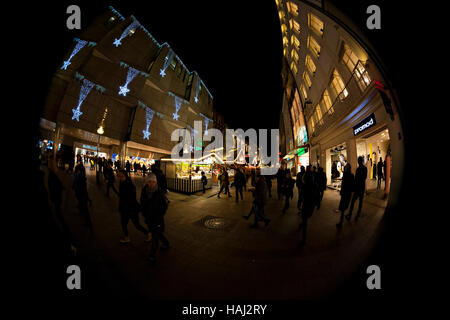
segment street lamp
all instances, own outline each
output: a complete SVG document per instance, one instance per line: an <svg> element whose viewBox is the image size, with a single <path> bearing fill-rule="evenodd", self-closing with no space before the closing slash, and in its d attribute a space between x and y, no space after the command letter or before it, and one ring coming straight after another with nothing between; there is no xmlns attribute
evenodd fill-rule
<svg viewBox="0 0 450 320"><path fill-rule="evenodd" d="M102 126L101 124L97 130L98 135L97 150L97 156L96 173L96 181L98 186L100 183L99 175L99 171L97 167L99 167L99 145L100 137L104 132L103 124Z"/></svg>

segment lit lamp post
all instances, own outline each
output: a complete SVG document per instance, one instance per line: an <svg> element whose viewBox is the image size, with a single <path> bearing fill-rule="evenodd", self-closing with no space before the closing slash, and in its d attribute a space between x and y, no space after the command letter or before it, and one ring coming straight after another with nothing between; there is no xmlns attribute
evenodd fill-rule
<svg viewBox="0 0 450 320"><path fill-rule="evenodd" d="M100 185L100 180L99 175L100 177L99 170L99 159L100 161L99 152L99 147L100 137L104 132L103 125L100 125L98 129L97 130L98 135L97 150L97 156L96 173L96 179L97 185Z"/></svg>

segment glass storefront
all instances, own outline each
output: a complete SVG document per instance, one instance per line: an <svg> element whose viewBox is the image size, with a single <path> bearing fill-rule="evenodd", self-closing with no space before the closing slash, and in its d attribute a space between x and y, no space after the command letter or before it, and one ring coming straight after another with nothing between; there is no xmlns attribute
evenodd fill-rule
<svg viewBox="0 0 450 320"><path fill-rule="evenodd" d="M328 186L334 189L340 190L341 186L344 168L347 162L347 156L346 143L341 144L336 146L330 149L330 153L331 161L330 160L331 168L331 184Z"/></svg>

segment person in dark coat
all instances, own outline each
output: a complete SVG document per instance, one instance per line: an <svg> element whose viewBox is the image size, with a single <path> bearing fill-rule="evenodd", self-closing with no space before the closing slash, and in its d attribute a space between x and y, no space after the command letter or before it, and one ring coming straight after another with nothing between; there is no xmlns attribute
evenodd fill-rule
<svg viewBox="0 0 450 320"><path fill-rule="evenodd" d="M241 200L243 200L243 188L246 183L245 179L245 175L243 174L239 168L238 169L237 167L236 172L234 179L234 184L236 191L236 203L238 203L239 199L239 192L241 196Z"/></svg>
<svg viewBox="0 0 450 320"><path fill-rule="evenodd" d="M376 179L377 169L377 165L375 157L375 156L374 154L373 168L372 166L373 172L372 171L373 176L372 179Z"/></svg>
<svg viewBox="0 0 450 320"><path fill-rule="evenodd" d="M264 207L266 200L266 192L267 192L266 188L265 179L261 176L259 172L255 174L256 178L255 187L248 188L253 194L254 200L252 205L253 209L248 216L244 216L247 220L250 216L252 212L255 214L255 218L254 222L250 228L258 228L258 220L262 220L265 222L265 226L269 225L270 219L265 218L264 211Z"/></svg>
<svg viewBox="0 0 450 320"><path fill-rule="evenodd" d="M220 195L223 190L225 191L224 193L231 197L231 195L229 189L229 176L227 171L226 168L223 168L220 177L219 175L220 181L220 185L221 183L220 189L218 194L218 198L220 198Z"/></svg>
<svg viewBox="0 0 450 320"><path fill-rule="evenodd" d="M88 228L92 229L92 224L88 206L88 202L90 205L92 202L88 196L87 185L87 181L85 173L84 167L80 162L75 168L73 186L74 191L76 197L78 201L78 209L80 214L85 220L85 224Z"/></svg>
<svg viewBox="0 0 450 320"><path fill-rule="evenodd" d="M136 197L136 190L134 185L126 171L121 170L118 175L120 180L119 191L119 211L121 219L121 224L124 235L124 238L120 239L120 243L127 243L131 241L128 235L128 231L127 226L130 219L136 228L147 236L147 241L150 241L150 234L148 230L140 224L138 214L139 210L139 206Z"/></svg>
<svg viewBox="0 0 450 320"><path fill-rule="evenodd" d="M289 199L293 199L293 189L295 184L295 180L293 179L292 179L290 171L287 171L282 186L282 194L284 195L285 199L285 203L284 207L282 211L283 215L286 212L289 207Z"/></svg>
<svg viewBox="0 0 450 320"><path fill-rule="evenodd" d="M365 192L365 184L367 177L367 169L363 163L363 157L358 157L358 163L359 165L355 172L354 191L348 215L346 215L346 219L350 221L353 211L354 205L357 199L359 199L359 205L357 213L355 220L357 220L360 216L362 208L363 200Z"/></svg>
<svg viewBox="0 0 450 320"><path fill-rule="evenodd" d="M142 168L143 177L145 177L146 176L147 168L145 164L146 163L143 163Z"/></svg>
<svg viewBox="0 0 450 320"><path fill-rule="evenodd" d="M323 198L324 192L326 189L327 178L325 173L322 167L320 167L318 168L317 177L317 182L318 194L317 209L320 209L320 205Z"/></svg>
<svg viewBox="0 0 450 320"><path fill-rule="evenodd" d="M300 170L297 174L296 179L296 186L298 190L298 197L297 208L300 212L303 200L302 187L303 189L303 177L305 173L305 167L301 165Z"/></svg>
<svg viewBox="0 0 450 320"><path fill-rule="evenodd" d="M340 196L341 194L341 199L339 205L339 211L341 212L341 216L340 221L336 226L337 228L341 228L342 226L344 215L345 210L348 208L351 198L354 186L354 176L352 172L351 171L351 167L350 163L347 163L344 168L344 170L341 187Z"/></svg>
<svg viewBox="0 0 450 320"><path fill-rule="evenodd" d="M110 163L107 163L107 167L105 169L105 179L107 180L106 195L108 197L109 197L109 193L110 187L118 196L119 194L119 193L115 187L114 182L115 184L115 176L114 171Z"/></svg>
<svg viewBox="0 0 450 320"><path fill-rule="evenodd" d="M131 171L131 162L130 164L129 160L127 160L125 166L126 171L128 174L128 176Z"/></svg>
<svg viewBox="0 0 450 320"><path fill-rule="evenodd" d="M282 188L283 182L285 178L285 171L280 167L277 172L276 176L277 180L277 186L278 200L280 200L282 195Z"/></svg>
<svg viewBox="0 0 450 320"><path fill-rule="evenodd" d="M310 165L308 165L304 174L302 178L302 194L303 198L301 214L302 216L302 221L299 226L302 233L302 238L300 244L302 247L306 242L306 237L308 220L312 216L316 202L315 198L316 188L316 184L312 170Z"/></svg>
<svg viewBox="0 0 450 320"><path fill-rule="evenodd" d="M269 199L270 198L272 198L271 190L272 188L272 180L273 176L271 175L266 175L264 176L268 192Z"/></svg>
<svg viewBox="0 0 450 320"><path fill-rule="evenodd" d="M155 258L160 242L162 243L161 250L167 250L170 246L169 242L165 236L164 233L165 228L164 217L168 207L168 203L165 196L164 191L159 188L156 175L154 173L150 173L144 180L144 186L141 192L140 202L143 216L148 227L152 235L151 242L151 250L149 256L150 262L156 262Z"/></svg>
<svg viewBox="0 0 450 320"><path fill-rule="evenodd" d="M63 234L69 238L71 243L70 231L64 218L62 214L62 207L61 209L62 201L62 192L64 189L63 185L61 181L56 174L56 165L52 158L49 161L48 187L49 198L54 207L55 215L62 227Z"/></svg>
<svg viewBox="0 0 450 320"><path fill-rule="evenodd" d="M204 194L206 190L207 180L205 173L202 170L201 175L201 180L203 192Z"/></svg>
<svg viewBox="0 0 450 320"><path fill-rule="evenodd" d="M383 166L384 168L383 162L381 156L380 159L377 165L377 190L381 188L381 181L383 177Z"/></svg>

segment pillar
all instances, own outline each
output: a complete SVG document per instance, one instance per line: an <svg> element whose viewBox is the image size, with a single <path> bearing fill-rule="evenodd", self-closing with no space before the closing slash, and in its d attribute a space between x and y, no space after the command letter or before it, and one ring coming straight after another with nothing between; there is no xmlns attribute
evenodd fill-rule
<svg viewBox="0 0 450 320"><path fill-rule="evenodd" d="M346 141L347 157L347 162L350 163L352 171L354 174L358 165L357 160L357 155L356 140L355 138L351 138Z"/></svg>

